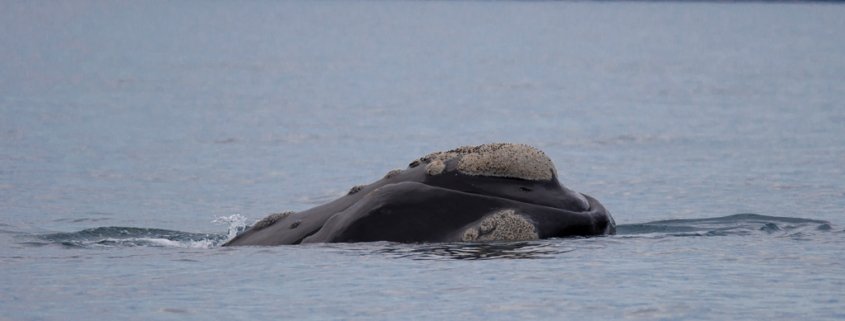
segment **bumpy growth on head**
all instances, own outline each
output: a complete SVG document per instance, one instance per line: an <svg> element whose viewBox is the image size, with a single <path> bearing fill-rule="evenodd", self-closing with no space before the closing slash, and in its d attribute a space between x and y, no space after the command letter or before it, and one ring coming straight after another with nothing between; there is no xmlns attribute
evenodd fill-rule
<svg viewBox="0 0 845 321"><path fill-rule="evenodd" d="M438 175L442 173L445 169L445 164L440 160L435 160L426 165L426 173L429 175Z"/></svg>
<svg viewBox="0 0 845 321"><path fill-rule="evenodd" d="M290 211L278 213L271 214L264 218L256 222L252 227L253 230L260 230L265 228L295 213L296 212Z"/></svg>
<svg viewBox="0 0 845 321"><path fill-rule="evenodd" d="M461 239L466 242L473 241L505 241L534 240L539 238L534 225L525 217L519 214L514 209L505 209L486 216L478 224L467 229L463 233Z"/></svg>
<svg viewBox="0 0 845 321"><path fill-rule="evenodd" d="M421 162L429 163L426 169L430 176L441 173L440 165L454 158L458 158L457 169L460 173L467 175L516 178L528 180L550 180L557 174L552 162L542 151L531 146L522 144L497 143L474 146L466 146L444 152L438 152L430 154L420 159Z"/></svg>
<svg viewBox="0 0 845 321"><path fill-rule="evenodd" d="M389 179L395 177L400 174L401 174L402 170L398 169L396 169L389 171L386 175L385 173L384 179Z"/></svg>
<svg viewBox="0 0 845 321"><path fill-rule="evenodd" d="M347 195L351 195L356 193L360 191L367 186L365 185L357 185L350 188L350 189L347 194Z"/></svg>

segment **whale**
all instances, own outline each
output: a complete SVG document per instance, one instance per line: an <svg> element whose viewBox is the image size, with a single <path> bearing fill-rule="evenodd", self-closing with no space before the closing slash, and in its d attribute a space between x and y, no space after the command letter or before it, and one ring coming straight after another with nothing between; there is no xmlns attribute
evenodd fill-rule
<svg viewBox="0 0 845 321"><path fill-rule="evenodd" d="M405 169L389 171L385 176L369 184L354 186L345 195L327 203L303 211L274 213L258 221L246 230L227 242L222 246L268 246L313 243L342 243L380 241L410 243L520 241L581 236L585 237L615 234L615 222L608 210L595 198L569 189L559 182L557 170L548 155L531 145L508 143L491 143L431 153L410 162Z"/></svg>

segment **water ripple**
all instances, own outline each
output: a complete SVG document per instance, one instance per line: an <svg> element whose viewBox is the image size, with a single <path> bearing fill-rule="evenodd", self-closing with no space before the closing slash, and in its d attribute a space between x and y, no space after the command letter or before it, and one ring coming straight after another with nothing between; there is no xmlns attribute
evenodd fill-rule
<svg viewBox="0 0 845 321"><path fill-rule="evenodd" d="M670 237L705 236L743 236L759 234L765 234L778 237L787 236L793 236L800 237L814 233L830 231L832 228L830 223L822 220L788 217L769 216L749 213L744 213L721 217L698 219L687 219L665 220L637 224L617 225L617 235L621 237L651 237L655 238Z"/></svg>
<svg viewBox="0 0 845 321"><path fill-rule="evenodd" d="M821 233L826 234L835 230L829 222L820 220L752 214L737 214L715 218L665 220L636 224L618 225L616 237L598 238L604 246L611 245L633 238L656 239L686 237L761 236L799 240L811 240ZM512 242L440 243L406 244L383 242L348 244L335 244L330 246L359 255L377 254L397 258L406 258L418 260L447 260L538 259L551 258L574 250L577 243L579 249L592 249L583 242L572 243L585 238L566 238L566 239ZM38 235L35 240L28 238L18 244L34 247L56 244L69 248L138 247L217 248L246 227L245 218L239 215L218 219L219 223L229 224L228 233L197 233L151 228L123 227L97 227L69 233L58 233Z"/></svg>
<svg viewBox="0 0 845 321"><path fill-rule="evenodd" d="M556 257L557 255L572 251L575 248L559 247L547 242L489 242L487 243L440 243L418 244L391 244L372 252L396 258L407 258L417 260L480 260L503 259L544 259Z"/></svg>
<svg viewBox="0 0 845 321"><path fill-rule="evenodd" d="M225 234L194 233L162 229L126 227L97 227L76 232L68 233L55 233L38 236L40 239L71 248L116 247L134 247L138 246L155 247L211 248L219 245L229 237ZM36 246L32 242L21 243Z"/></svg>

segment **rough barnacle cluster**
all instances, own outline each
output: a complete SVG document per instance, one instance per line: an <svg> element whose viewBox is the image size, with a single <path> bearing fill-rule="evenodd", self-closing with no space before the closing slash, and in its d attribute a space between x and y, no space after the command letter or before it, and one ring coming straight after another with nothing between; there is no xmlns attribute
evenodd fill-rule
<svg viewBox="0 0 845 321"><path fill-rule="evenodd" d="M445 169L445 167L446 167L444 162L440 160L434 160L427 164L425 169L427 174L430 175L438 175L442 173Z"/></svg>
<svg viewBox="0 0 845 321"><path fill-rule="evenodd" d="M525 217L519 214L514 209L505 209L486 216L476 225L465 230L461 238L464 242L475 241L487 241L496 240L505 241L534 240L539 238L534 225Z"/></svg>
<svg viewBox="0 0 845 321"><path fill-rule="evenodd" d="M271 214L264 218L256 222L252 227L253 230L260 230L269 226L295 213L296 212L290 211L284 212Z"/></svg>
<svg viewBox="0 0 845 321"><path fill-rule="evenodd" d="M384 179L389 179L394 177L398 175L403 171L399 169L395 169L390 171L384 176Z"/></svg>
<svg viewBox="0 0 845 321"><path fill-rule="evenodd" d="M474 146L466 146L443 152L432 153L419 159L419 162L428 163L426 170L429 175L438 175L445 169L445 163L451 159L458 158L457 170L462 174L478 176L509 177L530 180L550 180L557 174L552 162L542 151L531 146L522 144L497 143Z"/></svg>
<svg viewBox="0 0 845 321"><path fill-rule="evenodd" d="M365 185L355 185L348 191L347 195L351 195L356 193L360 191L367 186Z"/></svg>

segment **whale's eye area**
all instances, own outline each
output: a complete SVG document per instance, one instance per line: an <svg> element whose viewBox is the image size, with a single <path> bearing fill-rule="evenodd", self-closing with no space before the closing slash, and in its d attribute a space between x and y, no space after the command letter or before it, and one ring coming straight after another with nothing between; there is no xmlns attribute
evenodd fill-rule
<svg viewBox="0 0 845 321"><path fill-rule="evenodd" d="M526 192L530 192L533 190L530 188L526 187L522 186L521 188L520 186L520 190Z"/></svg>

